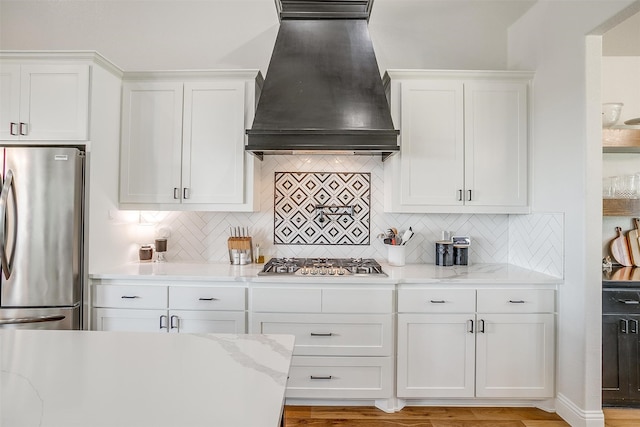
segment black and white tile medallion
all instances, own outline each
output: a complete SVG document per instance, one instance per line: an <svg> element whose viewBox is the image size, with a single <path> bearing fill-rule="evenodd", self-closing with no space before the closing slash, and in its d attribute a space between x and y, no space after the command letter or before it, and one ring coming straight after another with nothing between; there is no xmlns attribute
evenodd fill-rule
<svg viewBox="0 0 640 427"><path fill-rule="evenodd" d="M276 172L274 194L274 244L314 245L370 245L370 197L371 173L321 173L299 172Z"/></svg>

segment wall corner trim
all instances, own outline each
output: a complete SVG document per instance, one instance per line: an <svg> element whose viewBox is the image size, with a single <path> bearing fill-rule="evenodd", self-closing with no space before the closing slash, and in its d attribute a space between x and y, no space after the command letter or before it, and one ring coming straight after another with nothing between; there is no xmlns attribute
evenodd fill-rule
<svg viewBox="0 0 640 427"><path fill-rule="evenodd" d="M560 416L569 424L573 427L604 427L604 414L602 409L594 410L585 410L577 406L574 402L564 395L558 392L556 400L556 413Z"/></svg>

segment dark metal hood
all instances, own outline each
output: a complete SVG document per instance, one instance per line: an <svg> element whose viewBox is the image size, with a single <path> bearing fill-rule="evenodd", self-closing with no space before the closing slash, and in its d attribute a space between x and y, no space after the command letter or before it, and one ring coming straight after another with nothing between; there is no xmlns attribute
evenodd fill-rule
<svg viewBox="0 0 640 427"><path fill-rule="evenodd" d="M394 128L367 25L372 0L350 0L298 1L276 0L281 22L273 52L257 107L252 128L247 130L248 140L246 149L261 158L266 154L332 153L347 154L381 154L383 160L399 150L397 139L399 131Z"/></svg>

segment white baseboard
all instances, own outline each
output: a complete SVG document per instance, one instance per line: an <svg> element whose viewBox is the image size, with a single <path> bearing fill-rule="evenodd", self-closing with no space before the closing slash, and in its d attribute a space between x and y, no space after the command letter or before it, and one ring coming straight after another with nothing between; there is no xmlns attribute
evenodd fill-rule
<svg viewBox="0 0 640 427"><path fill-rule="evenodd" d="M580 408L572 401L562 394L558 394L556 400L556 413L560 416L569 424L573 427L604 427L604 414L601 409L588 411Z"/></svg>

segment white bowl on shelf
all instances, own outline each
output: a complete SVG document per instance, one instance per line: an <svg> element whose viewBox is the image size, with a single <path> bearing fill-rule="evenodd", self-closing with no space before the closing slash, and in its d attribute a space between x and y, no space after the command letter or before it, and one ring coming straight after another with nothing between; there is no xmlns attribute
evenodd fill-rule
<svg viewBox="0 0 640 427"><path fill-rule="evenodd" d="M604 103L602 106L602 123L603 127L608 128L613 126L617 123L620 118L622 108L624 104L622 103Z"/></svg>

